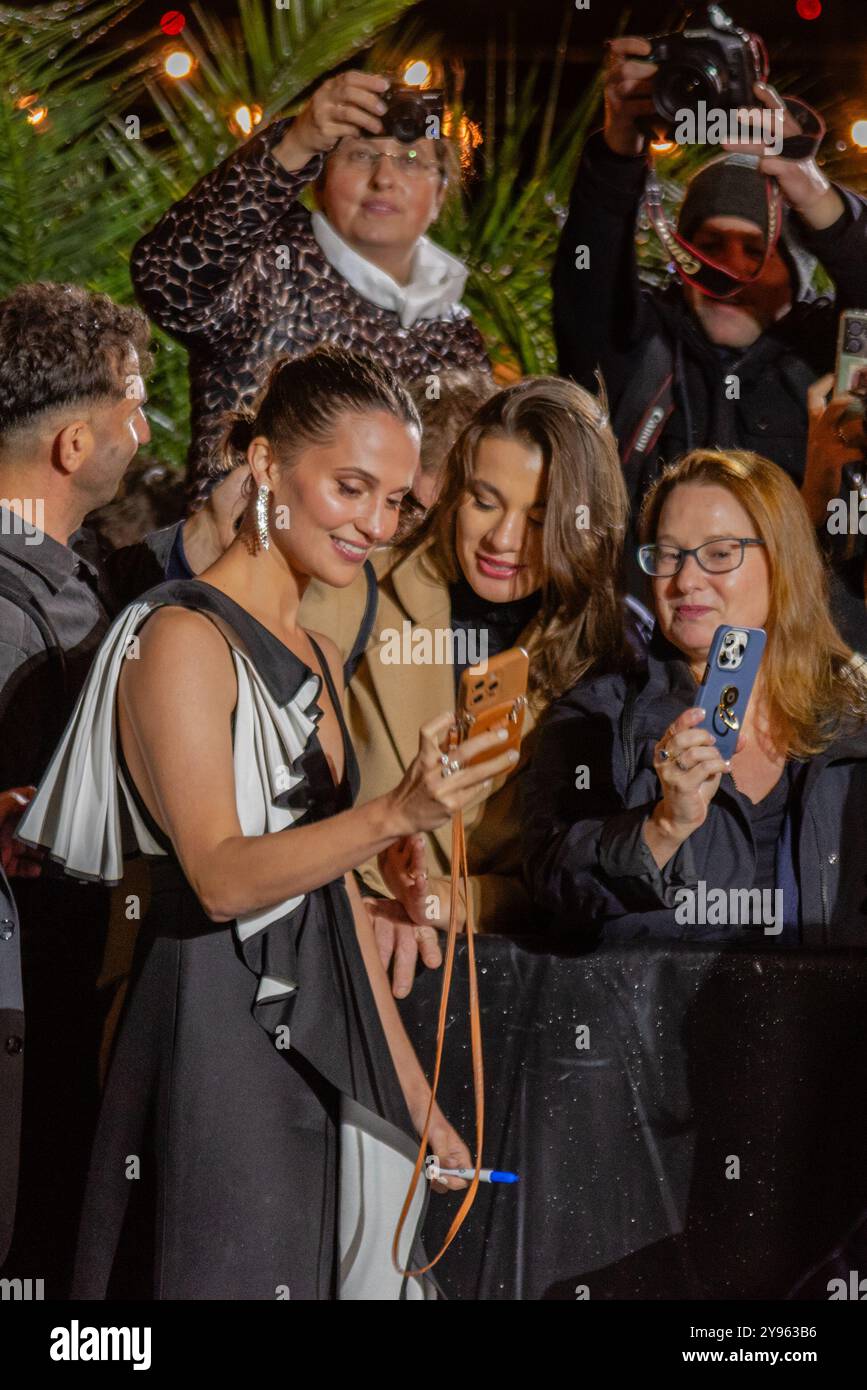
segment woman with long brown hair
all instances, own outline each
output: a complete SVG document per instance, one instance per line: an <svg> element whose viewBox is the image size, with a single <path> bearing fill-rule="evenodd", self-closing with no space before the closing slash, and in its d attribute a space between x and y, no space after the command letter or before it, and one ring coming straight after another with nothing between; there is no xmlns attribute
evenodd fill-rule
<svg viewBox="0 0 867 1390"><path fill-rule="evenodd" d="M359 756L363 793L375 796L408 762L412 724L455 699L461 671L507 648L522 644L531 658L522 760L513 775L496 779L492 791L464 813L475 920L482 931L526 931L533 921L522 877L518 790L533 749L536 722L548 703L589 673L621 662L624 650L624 612L619 577L627 514L626 491L604 403L574 383L555 377L530 377L499 392L478 410L450 450L440 496L419 530L380 557L378 605L370 637L347 691L347 718ZM439 963L436 926L448 921L451 838L448 827L396 845L361 868L384 959L396 951L394 993L406 993L411 985L417 939L426 963ZM330 632L344 652L358 631L360 592L320 591L307 619Z"/></svg>
<svg viewBox="0 0 867 1390"><path fill-rule="evenodd" d="M867 936L867 886L861 842L867 809L867 692L861 662L841 640L829 615L825 574L806 508L794 484L776 465L752 453L697 450L667 471L648 494L640 518L639 562L651 578L657 626L645 666L580 684L550 711L529 782L526 821L528 875L536 898L575 933L626 939L650 935L762 941L862 944ZM718 626L765 628L767 643L735 753L724 761L694 700ZM586 770L580 786L571 769L578 764Z"/></svg>

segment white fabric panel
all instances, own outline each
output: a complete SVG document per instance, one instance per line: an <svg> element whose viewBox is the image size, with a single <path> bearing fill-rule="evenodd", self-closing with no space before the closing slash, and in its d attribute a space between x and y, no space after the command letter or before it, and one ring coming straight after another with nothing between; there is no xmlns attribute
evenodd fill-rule
<svg viewBox="0 0 867 1390"><path fill-rule="evenodd" d="M391 1251L397 1221L412 1177L417 1151L407 1136L380 1117L343 1094L340 1111L340 1168L339 1247L341 1255L338 1297L343 1301L388 1301L398 1299L403 1279L392 1264ZM412 1240L424 1200L426 1179L422 1176L403 1229L399 1254L402 1268L407 1268ZM407 1300L436 1299L437 1293L429 1280L412 1278L408 1281Z"/></svg>

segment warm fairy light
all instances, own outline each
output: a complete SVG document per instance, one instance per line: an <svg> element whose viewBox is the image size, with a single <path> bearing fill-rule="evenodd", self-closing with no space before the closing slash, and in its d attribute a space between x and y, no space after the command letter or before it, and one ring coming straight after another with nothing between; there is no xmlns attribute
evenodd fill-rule
<svg viewBox="0 0 867 1390"><path fill-rule="evenodd" d="M424 87L429 83L431 76L431 67L425 60L411 60L404 69L403 80L405 85Z"/></svg>
<svg viewBox="0 0 867 1390"><path fill-rule="evenodd" d="M666 155L672 152L678 148L676 142L663 140L655 140L650 142L650 150L657 155Z"/></svg>
<svg viewBox="0 0 867 1390"><path fill-rule="evenodd" d="M164 66L165 73L175 79L181 79L189 76L193 67L193 58L186 50L174 50L165 57Z"/></svg>
<svg viewBox="0 0 867 1390"><path fill-rule="evenodd" d="M38 99L38 93L34 92L27 95L23 96L16 101L16 109L22 110L31 106Z"/></svg>
<svg viewBox="0 0 867 1390"><path fill-rule="evenodd" d="M454 139L457 143L461 168L465 171L471 167L472 161L472 151L484 141L480 126L465 115L461 115L455 130L454 126L452 112L446 108L442 124L442 133L444 137Z"/></svg>
<svg viewBox="0 0 867 1390"><path fill-rule="evenodd" d="M255 105L251 107L245 104L241 104L233 111L229 126L237 133L250 134L254 126L259 124L262 119L262 108Z"/></svg>
<svg viewBox="0 0 867 1390"><path fill-rule="evenodd" d="M33 108L28 112L27 117L28 122L33 126L38 126L47 118L47 107L42 106Z"/></svg>
<svg viewBox="0 0 867 1390"><path fill-rule="evenodd" d="M443 116L442 129L443 136L449 138L455 138L460 142L467 143L472 149L484 142L480 126L465 115L461 115L456 131L453 127L453 114L450 109L446 109Z"/></svg>
<svg viewBox="0 0 867 1390"><path fill-rule="evenodd" d="M800 18L810 21L818 18L822 12L822 7L821 0L797 0L796 6L796 10Z"/></svg>
<svg viewBox="0 0 867 1390"><path fill-rule="evenodd" d="M860 119L855 121L851 128L851 137L854 143L863 149L867 149L867 119Z"/></svg>

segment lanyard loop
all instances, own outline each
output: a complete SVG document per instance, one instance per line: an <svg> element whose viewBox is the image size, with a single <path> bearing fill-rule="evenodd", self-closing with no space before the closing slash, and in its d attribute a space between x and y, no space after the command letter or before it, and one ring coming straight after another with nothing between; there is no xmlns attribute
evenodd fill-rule
<svg viewBox="0 0 867 1390"><path fill-rule="evenodd" d="M763 260L758 270L752 275L741 277L709 258L679 233L665 211L661 184L657 172L654 152L648 147L648 174L645 197L648 216L661 243L672 260L681 279L711 298L724 300L733 296L745 285L753 283L761 278L776 247L782 226L782 197L777 179L764 175L767 203L767 231ZM784 138L779 157L796 160L815 158L826 129L823 120L814 109L798 99L790 98L786 102L786 109L799 125L801 134Z"/></svg>

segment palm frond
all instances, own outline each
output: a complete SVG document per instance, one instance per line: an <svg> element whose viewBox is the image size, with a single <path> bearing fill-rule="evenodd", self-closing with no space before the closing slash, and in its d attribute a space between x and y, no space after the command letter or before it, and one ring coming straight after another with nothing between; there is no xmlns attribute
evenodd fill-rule
<svg viewBox="0 0 867 1390"><path fill-rule="evenodd" d="M135 228L125 205L123 181L107 164L96 137L105 120L127 107L133 89L130 83L120 84L110 75L122 50L106 46L97 63L80 48L90 37L104 39L112 24L135 8L132 4L104 3L75 5L70 26L58 25L53 6L27 12L6 9L0 12L4 33L0 62L0 292L29 279L72 280L87 284L99 280L106 262Z"/></svg>

